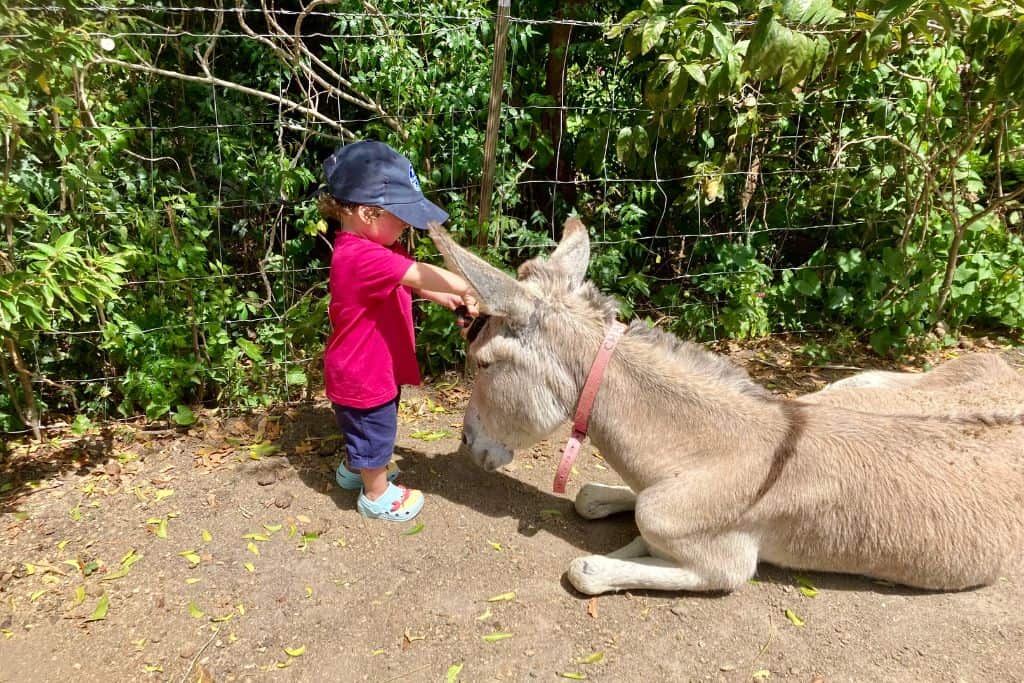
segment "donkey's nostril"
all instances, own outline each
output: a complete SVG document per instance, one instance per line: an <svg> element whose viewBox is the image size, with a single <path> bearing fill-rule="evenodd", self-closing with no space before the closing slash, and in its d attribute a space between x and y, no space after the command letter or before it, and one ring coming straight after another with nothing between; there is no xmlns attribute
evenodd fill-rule
<svg viewBox="0 0 1024 683"><path fill-rule="evenodd" d="M465 432L463 432L461 438L462 445L463 444L468 444L468 440L467 436Z"/></svg>

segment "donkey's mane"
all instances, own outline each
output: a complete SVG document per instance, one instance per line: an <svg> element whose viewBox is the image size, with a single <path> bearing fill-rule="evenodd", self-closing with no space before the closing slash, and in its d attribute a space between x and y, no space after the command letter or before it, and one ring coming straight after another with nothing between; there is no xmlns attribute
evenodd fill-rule
<svg viewBox="0 0 1024 683"><path fill-rule="evenodd" d="M692 370L724 384L745 395L762 398L771 398L772 394L754 381L744 369L732 363L729 359L711 352L698 344L683 340L674 335L657 328L650 328L642 321L635 320L630 325L628 334L636 338L645 340L653 346L663 350Z"/></svg>
<svg viewBox="0 0 1024 683"><path fill-rule="evenodd" d="M697 344L682 340L676 336L656 328L650 328L642 321L634 321L629 325L628 334L633 338L645 341L655 348L663 351L692 371L706 376L746 395L762 398L771 398L772 394L750 378L747 372L724 357L713 353ZM520 279L536 281L544 292L568 291L571 286L567 274L556 266L545 261L534 259L523 264L519 270ZM617 317L619 306L613 298L602 293L590 281L585 281L573 293L581 298L592 315L606 324Z"/></svg>

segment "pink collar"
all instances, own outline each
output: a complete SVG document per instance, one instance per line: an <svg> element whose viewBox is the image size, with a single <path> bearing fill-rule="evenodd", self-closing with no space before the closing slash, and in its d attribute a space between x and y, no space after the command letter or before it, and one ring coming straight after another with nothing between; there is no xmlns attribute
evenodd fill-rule
<svg viewBox="0 0 1024 683"><path fill-rule="evenodd" d="M577 404L573 425L573 431L564 449L553 484L553 492L564 493L573 462L580 452L582 441L586 438L590 413L601 383L605 369L616 346L627 325L615 320L608 329L604 340L594 360Z"/></svg>

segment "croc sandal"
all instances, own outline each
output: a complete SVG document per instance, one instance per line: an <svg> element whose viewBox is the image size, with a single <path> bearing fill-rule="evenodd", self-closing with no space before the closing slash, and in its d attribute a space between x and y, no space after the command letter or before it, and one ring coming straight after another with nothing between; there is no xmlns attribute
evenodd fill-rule
<svg viewBox="0 0 1024 683"><path fill-rule="evenodd" d="M338 466L336 472L336 480L340 487L347 490L360 490L364 484L360 473L349 470L346 465L344 459ZM387 472L387 478L389 482L393 482L401 472L397 465L392 461L388 463Z"/></svg>
<svg viewBox="0 0 1024 683"><path fill-rule="evenodd" d="M424 496L420 490L407 488L403 486L391 483L383 495L373 502L361 493L356 506L363 516L371 518L397 522L402 522L413 519L422 509L424 502Z"/></svg>

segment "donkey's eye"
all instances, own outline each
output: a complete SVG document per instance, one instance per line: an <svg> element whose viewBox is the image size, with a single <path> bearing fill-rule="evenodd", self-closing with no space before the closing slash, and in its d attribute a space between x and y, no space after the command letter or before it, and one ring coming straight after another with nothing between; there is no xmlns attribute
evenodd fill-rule
<svg viewBox="0 0 1024 683"><path fill-rule="evenodd" d="M476 364L477 368L481 370L486 369L492 364L488 362L477 361Z"/></svg>

